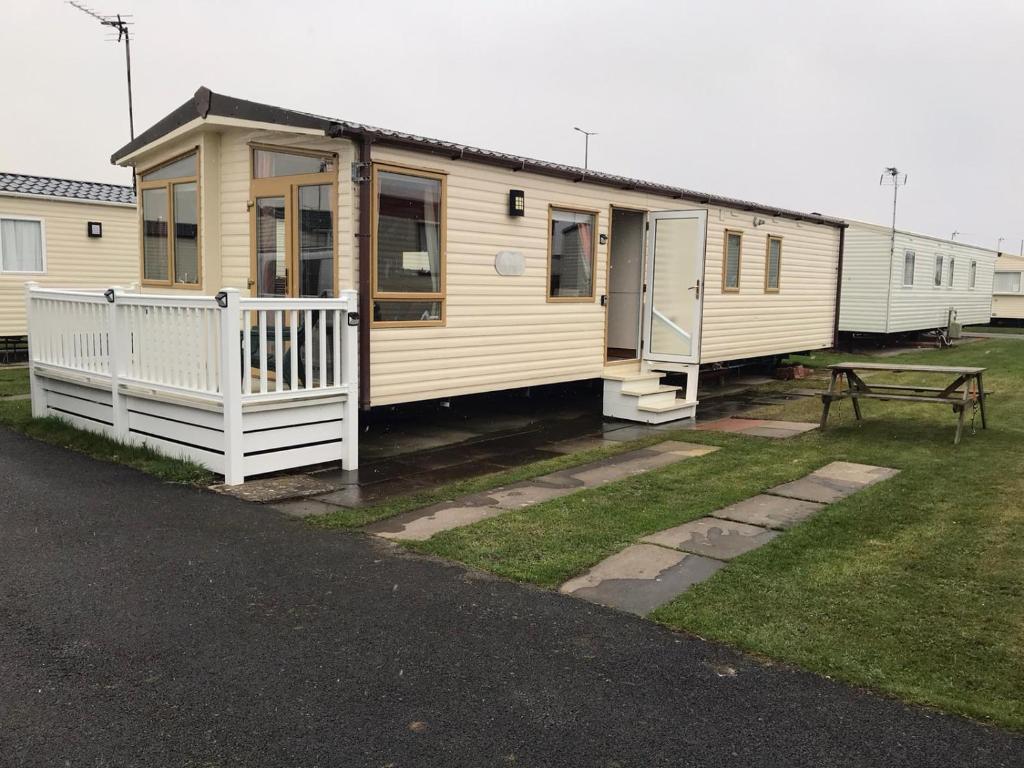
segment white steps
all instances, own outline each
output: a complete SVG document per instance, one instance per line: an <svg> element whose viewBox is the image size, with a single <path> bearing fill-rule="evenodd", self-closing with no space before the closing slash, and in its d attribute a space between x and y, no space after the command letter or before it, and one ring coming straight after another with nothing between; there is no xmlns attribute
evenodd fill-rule
<svg viewBox="0 0 1024 768"><path fill-rule="evenodd" d="M603 413L609 417L654 424L686 419L695 417L697 402L696 397L697 365L687 366L687 390L680 398L681 387L663 384L662 379L663 374L637 364L636 367L618 366L606 368L602 376L604 384Z"/></svg>

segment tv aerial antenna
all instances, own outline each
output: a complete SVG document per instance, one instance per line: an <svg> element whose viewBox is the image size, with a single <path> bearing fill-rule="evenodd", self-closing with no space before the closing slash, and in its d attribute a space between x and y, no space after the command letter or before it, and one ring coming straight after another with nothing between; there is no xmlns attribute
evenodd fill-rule
<svg viewBox="0 0 1024 768"><path fill-rule="evenodd" d="M130 21L131 15L123 14L103 15L75 0L68 0L68 4L99 21L101 25L117 33L116 40L110 36L108 40L124 44L125 50L130 138L134 140L134 128L132 94L131 71L130 34L129 28L134 22Z"/></svg>

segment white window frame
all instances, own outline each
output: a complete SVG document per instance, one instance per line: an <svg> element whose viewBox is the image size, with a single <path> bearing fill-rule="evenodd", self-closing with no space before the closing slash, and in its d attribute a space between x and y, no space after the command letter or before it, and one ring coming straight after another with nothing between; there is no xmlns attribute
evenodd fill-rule
<svg viewBox="0 0 1024 768"><path fill-rule="evenodd" d="M937 288L942 287L945 268L945 263L944 256L940 254L936 254L933 269L933 275L932 279L933 287Z"/></svg>
<svg viewBox="0 0 1024 768"><path fill-rule="evenodd" d="M902 287L913 287L915 282L916 268L916 251L909 249L905 249L904 253ZM911 269L908 274L907 265L907 260L910 256L911 265Z"/></svg>
<svg viewBox="0 0 1024 768"><path fill-rule="evenodd" d="M976 287L977 269L977 260L971 260L969 270L968 289L973 291Z"/></svg>
<svg viewBox="0 0 1024 768"><path fill-rule="evenodd" d="M948 276L948 285L945 287L952 289L955 281L955 257L950 255L946 268Z"/></svg>
<svg viewBox="0 0 1024 768"><path fill-rule="evenodd" d="M38 271L32 270L9 270L4 267L4 262L2 248L2 239L0 239L0 274L25 275L45 275L47 272L47 257L46 240L45 219L38 217L0 213L0 220L11 220L37 222L40 226L41 250L42 269Z"/></svg>

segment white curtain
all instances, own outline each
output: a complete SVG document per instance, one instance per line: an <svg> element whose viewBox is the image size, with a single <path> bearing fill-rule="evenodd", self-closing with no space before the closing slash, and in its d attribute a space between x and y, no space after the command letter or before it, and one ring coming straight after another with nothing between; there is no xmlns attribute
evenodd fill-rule
<svg viewBox="0 0 1024 768"><path fill-rule="evenodd" d="M37 221L12 219L2 219L0 223L0 270L11 272L43 272L43 249L41 223Z"/></svg>

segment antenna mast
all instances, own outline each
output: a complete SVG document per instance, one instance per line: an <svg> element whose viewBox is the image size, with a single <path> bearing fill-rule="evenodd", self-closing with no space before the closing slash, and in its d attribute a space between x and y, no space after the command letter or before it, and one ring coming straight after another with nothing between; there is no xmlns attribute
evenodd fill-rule
<svg viewBox="0 0 1024 768"><path fill-rule="evenodd" d="M907 174L901 172L895 167L886 167L880 177L879 185L892 185L894 190L893 201L892 226L890 244L889 283L887 294L886 324L888 329L888 309L891 304L891 299L893 275L896 231L896 216L898 191L899 187L907 183Z"/></svg>
<svg viewBox="0 0 1024 768"><path fill-rule="evenodd" d="M129 27L133 22L126 20L132 17L129 15L115 14L111 16L104 16L74 0L68 0L68 4L76 8L99 21L104 26L116 30L118 34L116 42L124 42L125 49L129 116L130 138L134 140L134 128L132 94L130 39Z"/></svg>

